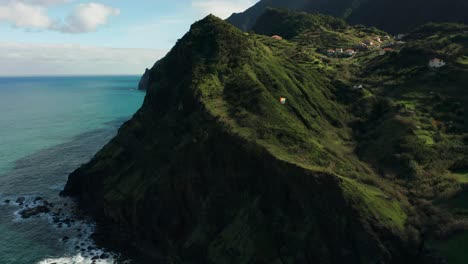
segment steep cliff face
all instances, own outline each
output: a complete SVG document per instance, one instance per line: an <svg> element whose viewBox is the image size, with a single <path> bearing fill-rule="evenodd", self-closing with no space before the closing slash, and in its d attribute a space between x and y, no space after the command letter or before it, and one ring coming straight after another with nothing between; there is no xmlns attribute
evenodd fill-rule
<svg viewBox="0 0 468 264"><path fill-rule="evenodd" d="M145 72L141 78L139 82L138 89L139 90L145 91L148 90L149 86L151 82L150 77L150 73L149 69L146 69Z"/></svg>
<svg viewBox="0 0 468 264"><path fill-rule="evenodd" d="M109 236L123 245L136 248L153 260L171 263L388 263L418 262L417 244L408 243L406 229L409 207L406 199L389 185L381 183L367 165L361 162L348 146L351 132L345 125L348 115L336 99L330 79L318 71L299 64L273 47L263 44L270 39L245 34L217 18L210 16L193 25L189 33L181 39L168 55L149 72L149 87L143 107L119 131L118 135L89 162L71 174L63 194L79 197L81 204L95 215L110 231ZM284 106L279 101L280 96L288 100Z"/></svg>

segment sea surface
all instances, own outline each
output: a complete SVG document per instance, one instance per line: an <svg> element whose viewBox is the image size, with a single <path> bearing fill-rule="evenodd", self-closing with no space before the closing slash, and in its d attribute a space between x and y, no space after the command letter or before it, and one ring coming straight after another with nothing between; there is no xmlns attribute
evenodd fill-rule
<svg viewBox="0 0 468 264"><path fill-rule="evenodd" d="M136 89L139 80L139 76L120 76L118 77L50 77L0 78L0 264L24 264L71 263L76 264L94 263L112 263L119 256L96 246L90 236L94 228L94 222L77 214L74 202L68 198L58 197L65 184L68 174L87 161L116 134L118 128L136 112L143 102L144 93ZM44 203L53 203L52 213L38 215L26 220L18 216L21 210L42 205Z"/></svg>

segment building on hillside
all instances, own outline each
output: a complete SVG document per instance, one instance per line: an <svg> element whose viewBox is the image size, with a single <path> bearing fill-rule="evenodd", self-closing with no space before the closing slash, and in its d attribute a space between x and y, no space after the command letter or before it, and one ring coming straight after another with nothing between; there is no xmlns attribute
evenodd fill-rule
<svg viewBox="0 0 468 264"><path fill-rule="evenodd" d="M355 91L364 89L364 86L361 84L357 85L354 85L352 90Z"/></svg>
<svg viewBox="0 0 468 264"><path fill-rule="evenodd" d="M284 97L281 97L280 96L279 101L282 105L285 105L287 101L288 100Z"/></svg>
<svg viewBox="0 0 468 264"><path fill-rule="evenodd" d="M384 55L388 53L390 53L396 51L392 48L386 47L387 48L382 48L384 49L380 50L379 55L383 56Z"/></svg>
<svg viewBox="0 0 468 264"><path fill-rule="evenodd" d="M396 43L394 42L391 42L387 43L381 46L384 48L392 48L396 46Z"/></svg>
<svg viewBox="0 0 468 264"><path fill-rule="evenodd" d="M330 56L334 56L336 53L336 51L332 49L328 49L327 51L327 55Z"/></svg>
<svg viewBox="0 0 468 264"><path fill-rule="evenodd" d="M429 67L432 68L440 68L445 66L446 64L446 62L445 61L438 58L434 58L429 61Z"/></svg>
<svg viewBox="0 0 468 264"><path fill-rule="evenodd" d="M368 46L373 46L374 44L373 40L366 40L364 43Z"/></svg>
<svg viewBox="0 0 468 264"><path fill-rule="evenodd" d="M369 50L368 45L364 43L359 43L361 44L357 44L355 47L355 49L361 51L365 51Z"/></svg>
<svg viewBox="0 0 468 264"><path fill-rule="evenodd" d="M377 36L377 37L374 38L375 41L381 43L382 43L382 42L381 38Z"/></svg>
<svg viewBox="0 0 468 264"><path fill-rule="evenodd" d="M344 50L346 51L344 52L346 56L351 56L355 55L356 51L355 53L355 50L351 49L346 49L348 50Z"/></svg>
<svg viewBox="0 0 468 264"><path fill-rule="evenodd" d="M282 40L284 39L280 36L278 35L274 35L270 38L272 38L276 40Z"/></svg>

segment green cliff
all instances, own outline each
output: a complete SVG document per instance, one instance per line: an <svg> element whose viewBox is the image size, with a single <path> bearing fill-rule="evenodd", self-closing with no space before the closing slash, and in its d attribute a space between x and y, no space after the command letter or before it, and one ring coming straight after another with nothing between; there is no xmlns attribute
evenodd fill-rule
<svg viewBox="0 0 468 264"><path fill-rule="evenodd" d="M456 25L428 26L414 33L406 46L381 57L373 50L361 52L351 58L329 57L322 53L328 48L346 48L383 34L380 30L349 26L338 19L272 10L267 16L281 17L274 29L258 23L256 27L259 33L290 32L286 40L277 40L266 36L244 33L212 15L196 23L171 51L148 72L149 88L142 108L119 131L118 135L89 162L70 175L64 194L73 196L100 221L103 230L122 247L133 247L151 260L174 263L438 263L432 252L442 252L449 236L464 217L447 209L464 192L452 174L462 176L467 167L466 124L460 122L462 107L447 106L468 97L461 87L466 79L466 37L459 34L465 27ZM446 33L449 29L454 31L442 39L451 47L452 57L445 57L449 65L437 72L427 69L427 61L439 51L432 36ZM352 89L356 83L363 83L365 88ZM302 28L297 28L297 20L304 22ZM434 217L434 212L440 212L440 218Z"/></svg>

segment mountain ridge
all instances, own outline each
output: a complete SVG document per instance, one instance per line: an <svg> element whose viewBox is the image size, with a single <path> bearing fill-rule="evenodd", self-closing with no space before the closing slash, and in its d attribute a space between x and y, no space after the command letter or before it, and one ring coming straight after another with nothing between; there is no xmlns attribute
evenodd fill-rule
<svg viewBox="0 0 468 264"><path fill-rule="evenodd" d="M447 1L435 0L426 1L418 0L406 1L400 0L396 1L384 0L368 1L370 0L333 0L329 1L323 0L294 0L290 1L280 0L262 0L252 7L241 13L235 13L226 20L244 31L249 31L254 25L257 18L263 14L267 8L285 8L296 11L303 11L313 13L322 13L346 19L350 24L362 24L368 26L374 26L385 31L395 34L407 32L423 24L430 22L449 22L468 23L468 20L464 14L468 11L468 2L461 0L451 0Z"/></svg>

